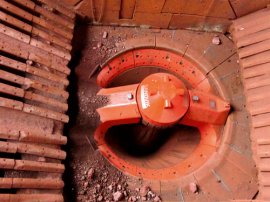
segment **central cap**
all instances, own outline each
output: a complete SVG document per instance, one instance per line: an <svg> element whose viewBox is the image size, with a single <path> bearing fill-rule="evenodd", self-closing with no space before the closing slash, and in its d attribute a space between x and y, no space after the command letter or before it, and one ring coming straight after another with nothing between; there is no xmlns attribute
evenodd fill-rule
<svg viewBox="0 0 270 202"><path fill-rule="evenodd" d="M154 126L163 127L171 126L176 123L184 116L188 109L189 105L189 96L188 91L186 87L182 81L176 77L170 74L166 73L157 73L149 76L144 79L140 84L137 91L137 101L143 120L149 123Z"/></svg>

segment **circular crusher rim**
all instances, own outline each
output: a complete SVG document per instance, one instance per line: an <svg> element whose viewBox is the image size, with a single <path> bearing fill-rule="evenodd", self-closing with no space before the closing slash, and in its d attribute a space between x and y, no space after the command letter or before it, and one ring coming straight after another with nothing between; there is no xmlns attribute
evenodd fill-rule
<svg viewBox="0 0 270 202"><path fill-rule="evenodd" d="M168 186L176 190L180 189L182 194L188 195L189 190L188 186L190 182L197 182L204 196L201 197L225 199L232 198L237 198L238 194L230 191L231 193L222 193L228 191L224 185L223 182L222 176L219 175L217 171L222 170L222 166L225 170L227 169L226 164L235 170L236 180L238 174L241 174L241 179L249 177L249 181L247 181L251 186L249 189L251 193L245 192L245 198L253 198L257 191L256 182L256 173L253 164L253 159L247 159L236 151L230 143L238 140L233 137L229 137L227 136L220 141L224 143L209 160L206 166L197 170L197 173L183 177L180 181L174 181L174 183L168 182L163 182L150 180L150 181L145 180L145 184L151 184L154 188L161 189L161 185L169 192ZM140 48L160 48L166 50L170 50L176 53L183 54L183 57L187 57L191 61L199 65L207 77L212 79L211 83L214 83L216 89L224 99L230 99L230 94L224 86L219 84L218 79L222 74L222 73L227 71L223 69L217 72L212 66L206 59L201 57L199 51L194 48L187 52L186 51L187 44L181 44L179 48L173 40L155 36L151 40L151 36L147 36L139 39L132 39L119 46L125 50L122 50L112 58L105 62L104 64L116 57L129 50L136 50ZM247 118L244 112L229 117L226 125L224 129L224 133L230 133L235 126L236 117L239 116L241 121L242 120ZM221 194L218 196L214 196L209 192L204 194L204 189L201 182L212 184L212 185L217 183L224 188L219 189ZM225 63L231 62L233 58L234 64L238 68L237 59L233 53L229 58L226 58ZM228 183L235 185L234 180ZM243 171L246 167L247 171ZM210 183L208 179L212 179ZM209 71L209 69L214 70L214 71ZM194 197L190 196L189 197L194 199ZM228 40L230 44L232 42ZM209 190L209 186L206 190Z"/></svg>

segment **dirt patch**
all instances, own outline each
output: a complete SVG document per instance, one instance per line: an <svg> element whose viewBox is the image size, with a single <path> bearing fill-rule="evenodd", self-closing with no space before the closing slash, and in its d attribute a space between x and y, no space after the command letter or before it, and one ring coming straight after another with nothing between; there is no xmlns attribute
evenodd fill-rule
<svg viewBox="0 0 270 202"><path fill-rule="evenodd" d="M150 32L150 30L143 30L140 34L138 28L123 28L87 26L79 26L75 29L74 57L71 63L72 73L69 105L70 107L69 111L71 119L71 124L67 127L67 131L69 138L67 149L69 153L69 158L67 161L67 171L65 175L66 188L65 193L65 201L134 201L143 200L154 201L160 201L161 197L154 193L149 186L145 195L139 192L143 187L142 178L133 184L138 184L137 188L128 186L129 177L117 170L107 162L96 148L93 138L93 134L99 123L99 117L95 110L108 102L107 97L95 96L99 89L96 83L96 76L101 64L118 52L117 51L124 47L118 47L118 44L131 37L135 37L146 32Z"/></svg>

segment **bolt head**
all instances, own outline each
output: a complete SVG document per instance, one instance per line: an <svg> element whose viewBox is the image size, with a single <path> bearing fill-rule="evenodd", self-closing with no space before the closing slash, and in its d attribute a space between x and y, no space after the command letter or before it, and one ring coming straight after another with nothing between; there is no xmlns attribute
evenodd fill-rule
<svg viewBox="0 0 270 202"><path fill-rule="evenodd" d="M195 95L194 96L193 94L192 99L194 102L198 102L199 100L199 96Z"/></svg>
<svg viewBox="0 0 270 202"><path fill-rule="evenodd" d="M132 93L128 93L127 96L128 100L132 100L133 98L133 94Z"/></svg>

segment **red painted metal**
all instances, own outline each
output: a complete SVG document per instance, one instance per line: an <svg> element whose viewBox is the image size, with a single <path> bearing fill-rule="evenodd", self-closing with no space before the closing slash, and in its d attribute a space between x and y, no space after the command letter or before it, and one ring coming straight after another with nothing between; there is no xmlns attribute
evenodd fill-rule
<svg viewBox="0 0 270 202"><path fill-rule="evenodd" d="M218 125L224 124L227 118L230 108L229 104L216 96L209 93L196 90L188 90L181 80L171 74L165 73L157 73L147 77L139 84L105 89L101 89L98 95L106 96L109 100L107 105L97 110L100 116L102 122L95 132L94 138L100 150L103 154L114 166L131 174L137 176L154 179L169 179L187 174L204 163L206 159L201 157L202 155L208 157L215 151L218 129ZM135 165L122 159L112 151L112 149L106 144L105 137L106 131L111 127L117 125L138 123L142 120L149 123L154 126L161 127L167 127L177 123L197 127L201 134L201 142L197 148L184 162L168 168L157 170L142 168Z"/></svg>
<svg viewBox="0 0 270 202"><path fill-rule="evenodd" d="M115 125L130 124L135 123L139 123L141 116L137 104L136 99L129 99L128 96L129 94L136 95L136 90L138 85L130 85L126 86L118 87L114 88L102 89L98 92L98 95L107 96L109 100L106 106L96 109L100 116L101 123L95 132L95 138L97 145L101 145L105 144L104 136L107 130L111 127Z"/></svg>
<svg viewBox="0 0 270 202"><path fill-rule="evenodd" d="M142 116L143 120L151 124L151 125L163 127L170 126L176 123L184 116L188 109L189 105L189 98L188 91L183 82L176 77L170 74L164 73L157 73L149 76L144 79L139 86L137 92L137 101L138 107Z"/></svg>
<svg viewBox="0 0 270 202"><path fill-rule="evenodd" d="M119 55L106 63L97 78L97 84L103 88L109 85L117 76L126 71L132 69L136 67L158 67L168 71L180 77L193 88L197 88L206 92L211 92L211 88L210 83L206 80L198 86L199 82L205 79L205 76L195 64L191 62L185 57L176 53L169 51L161 49L155 48L156 49L149 48L140 49L132 50L125 52Z"/></svg>

